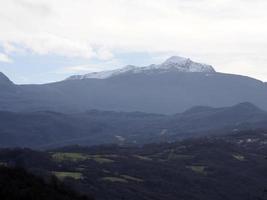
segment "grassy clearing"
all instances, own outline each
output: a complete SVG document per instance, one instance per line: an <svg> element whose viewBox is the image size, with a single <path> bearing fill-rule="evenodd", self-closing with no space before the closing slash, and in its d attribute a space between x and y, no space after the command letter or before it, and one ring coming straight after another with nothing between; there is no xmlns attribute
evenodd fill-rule
<svg viewBox="0 0 267 200"><path fill-rule="evenodd" d="M97 156L108 158L118 158L123 157L115 154L106 154L104 155L94 155Z"/></svg>
<svg viewBox="0 0 267 200"><path fill-rule="evenodd" d="M207 174L206 170L205 172L206 166L198 166L195 165L191 166L187 166L187 168L192 170L193 172L204 175L208 175Z"/></svg>
<svg viewBox="0 0 267 200"><path fill-rule="evenodd" d="M243 155L237 154L233 154L232 156L237 160L241 161L245 161L245 157Z"/></svg>
<svg viewBox="0 0 267 200"><path fill-rule="evenodd" d="M105 173L112 173L108 170L102 169L104 170L101 170Z"/></svg>
<svg viewBox="0 0 267 200"><path fill-rule="evenodd" d="M100 180L111 182L118 182L123 183L127 183L129 182L125 179L117 177L104 177Z"/></svg>
<svg viewBox="0 0 267 200"><path fill-rule="evenodd" d="M126 175L121 175L121 177L127 180L131 181L140 182L144 182L144 180L139 178L134 177Z"/></svg>
<svg viewBox="0 0 267 200"><path fill-rule="evenodd" d="M5 166L5 167L9 165L5 162L0 162L0 166Z"/></svg>
<svg viewBox="0 0 267 200"><path fill-rule="evenodd" d="M107 154L99 155L101 154L97 154L95 155L88 155L87 154L88 158L94 159L92 158L111 158L109 159L114 158L118 158L121 156L114 154Z"/></svg>
<svg viewBox="0 0 267 200"><path fill-rule="evenodd" d="M60 152L52 154L52 157L55 161L60 162L66 161L77 162L83 161L88 159L89 158L85 155L81 153L61 153Z"/></svg>
<svg viewBox="0 0 267 200"><path fill-rule="evenodd" d="M134 155L133 157L137 158L141 160L148 161L152 161L152 159L148 157L139 155Z"/></svg>
<svg viewBox="0 0 267 200"><path fill-rule="evenodd" d="M115 158L118 156L116 155L88 155L80 153L63 153L57 152L59 153L54 153L52 154L52 158L57 162L69 161L72 162L79 162L87 160L93 160L98 163L102 164L107 163L111 163L115 161L108 158Z"/></svg>
<svg viewBox="0 0 267 200"><path fill-rule="evenodd" d="M76 180L79 180L83 178L82 174L79 172L59 172L53 171L55 172L52 172L58 179L63 180L66 178L72 178Z"/></svg>
<svg viewBox="0 0 267 200"><path fill-rule="evenodd" d="M187 155L177 154L171 153L173 154L169 154L168 159L169 160L185 159L192 159L195 157L191 155Z"/></svg>
<svg viewBox="0 0 267 200"><path fill-rule="evenodd" d="M110 159L104 158L93 158L91 159L98 163L103 164L108 163L112 163L115 161Z"/></svg>
<svg viewBox="0 0 267 200"><path fill-rule="evenodd" d="M76 171L80 172L83 172L86 168L81 167L78 167L77 166Z"/></svg>

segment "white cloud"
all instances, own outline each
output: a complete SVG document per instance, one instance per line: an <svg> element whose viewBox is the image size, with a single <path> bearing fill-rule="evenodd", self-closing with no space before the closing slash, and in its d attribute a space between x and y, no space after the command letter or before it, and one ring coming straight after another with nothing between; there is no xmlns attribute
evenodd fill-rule
<svg viewBox="0 0 267 200"><path fill-rule="evenodd" d="M109 59L111 60L106 60L100 63L96 63L80 65L70 66L64 67L56 71L55 73L62 74L76 74L83 73L81 74L87 73L99 71L102 71L114 69L122 67L123 64L118 60L116 59Z"/></svg>
<svg viewBox="0 0 267 200"><path fill-rule="evenodd" d="M110 51L107 49L103 47L102 47L98 49L97 52L97 57L101 60L111 60L114 56L111 51Z"/></svg>
<svg viewBox="0 0 267 200"><path fill-rule="evenodd" d="M263 58L267 55L267 14L267 1L263 0L155 0L56 0L0 0L0 44L15 44L15 46L40 55L55 54L71 57L94 58L105 60L113 59L115 52L141 52L156 53L160 52L185 55L215 65L221 71L225 71L242 73L242 70L247 71L243 66L256 63L254 58L263 59L257 62L258 66L253 65L250 70L252 75L255 75L267 65L267 61ZM235 66L241 56L246 64L239 67ZM6 52L15 51L6 45L4 45Z"/></svg>
<svg viewBox="0 0 267 200"><path fill-rule="evenodd" d="M9 63L13 61L6 55L2 53L0 53L0 62L4 62Z"/></svg>

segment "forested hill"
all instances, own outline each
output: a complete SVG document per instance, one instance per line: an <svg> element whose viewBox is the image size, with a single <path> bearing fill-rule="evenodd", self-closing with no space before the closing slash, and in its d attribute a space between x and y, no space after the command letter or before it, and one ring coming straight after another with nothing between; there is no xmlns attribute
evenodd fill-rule
<svg viewBox="0 0 267 200"><path fill-rule="evenodd" d="M3 200L93 200L94 198L88 196L80 195L76 192L71 189L55 178L51 177L51 181L45 181L42 178L35 176L21 168L9 168L4 166L0 166L0 199Z"/></svg>
<svg viewBox="0 0 267 200"><path fill-rule="evenodd" d="M28 149L2 149L0 152L0 161L2 165L23 167L32 173L38 174L40 176L47 177L54 175L77 191L83 193L90 195L94 195L96 199L103 200L111 199L144 200L175 200L179 199L192 200L266 200L267 178L267 132L259 130L255 131L237 132L234 134L226 134L223 136L215 136L196 139L190 139L173 143L151 144L140 147L122 147L115 145L110 145L90 147L72 146L41 152L35 151Z"/></svg>

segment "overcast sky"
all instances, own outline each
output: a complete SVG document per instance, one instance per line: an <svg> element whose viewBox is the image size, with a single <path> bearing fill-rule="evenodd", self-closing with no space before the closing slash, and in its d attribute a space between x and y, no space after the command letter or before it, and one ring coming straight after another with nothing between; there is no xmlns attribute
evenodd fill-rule
<svg viewBox="0 0 267 200"><path fill-rule="evenodd" d="M0 71L5 72L15 83L40 83L60 80L72 74L83 74L89 72L118 68L128 64L143 65L162 62L168 57L174 55L189 57L193 60L213 65L217 71L247 75L267 82L267 0L261 0L0 0Z"/></svg>

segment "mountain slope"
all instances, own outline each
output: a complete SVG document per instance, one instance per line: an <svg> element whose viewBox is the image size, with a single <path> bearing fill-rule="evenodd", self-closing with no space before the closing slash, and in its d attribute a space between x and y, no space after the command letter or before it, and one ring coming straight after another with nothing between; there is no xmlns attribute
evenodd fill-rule
<svg viewBox="0 0 267 200"><path fill-rule="evenodd" d="M9 80L9 78L2 73L0 71L0 87L1 93L14 92L14 88L15 86L13 82Z"/></svg>
<svg viewBox="0 0 267 200"><path fill-rule="evenodd" d="M267 89L262 82L249 78L240 76L217 73L210 74L196 73L167 72L163 74L132 74L114 77L109 79L101 80L89 79L70 81L68 83L64 82L54 85L62 90L66 93L70 92L80 100L80 104L85 105L87 103L93 108L106 110L125 111L138 111L158 113L173 113L183 111L193 106L200 105L216 107L229 106L246 101L251 102L262 108L267 108Z"/></svg>
<svg viewBox="0 0 267 200"><path fill-rule="evenodd" d="M0 110L17 111L33 111L46 110L64 112L80 112L93 109L119 111L129 112L138 111L150 113L171 114L184 111L194 106L200 105L203 106L220 107L231 106L243 102L250 102L263 109L267 109L267 85L260 81L252 78L236 75L226 74L215 72L211 66L193 62L189 59L173 57L169 59L162 64L145 67L130 67L110 72L104 72L81 76L76 76L60 82L40 85L14 85L15 91L8 94L1 92L0 97Z"/></svg>

